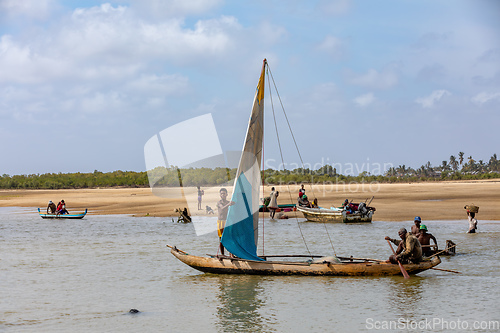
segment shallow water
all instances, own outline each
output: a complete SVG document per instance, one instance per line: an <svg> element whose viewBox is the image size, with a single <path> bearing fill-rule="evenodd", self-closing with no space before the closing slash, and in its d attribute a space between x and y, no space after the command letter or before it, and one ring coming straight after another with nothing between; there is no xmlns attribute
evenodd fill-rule
<svg viewBox="0 0 500 333"><path fill-rule="evenodd" d="M499 269L497 257L500 247L500 221L479 221L479 234L466 234L468 221L423 221L438 240L441 248L449 238L458 244L456 257L443 257L439 268L457 270L460 274L430 270L406 280L401 277L360 277L232 276L203 274L181 263L170 254L167 243L196 255L215 254L217 250L217 237L214 232L197 237L193 224L173 224L170 218L89 215L82 220L54 221L41 219L35 211L19 208L0 208L0 332L162 332L343 332L366 331L388 328L394 331L452 331L457 328L467 331L499 331L500 303L498 296ZM313 254L364 257L386 259L391 252L383 237L387 235L395 238L400 227L410 227L412 222L376 222L361 225L302 223L290 220L265 221L265 254L306 254L308 250ZM200 221L208 224L216 222L212 217ZM139 314L128 314L132 308L141 310ZM306 249L301 234L308 243Z"/></svg>

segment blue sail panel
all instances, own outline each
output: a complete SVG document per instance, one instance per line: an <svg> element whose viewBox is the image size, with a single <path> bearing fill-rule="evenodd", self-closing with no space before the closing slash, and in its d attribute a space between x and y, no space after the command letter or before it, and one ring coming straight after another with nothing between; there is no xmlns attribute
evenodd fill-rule
<svg viewBox="0 0 500 333"><path fill-rule="evenodd" d="M254 214L258 214L258 211L253 213L252 196L252 186L243 173L241 173L235 183L233 195L231 199L235 204L229 207L227 219L221 241L224 247L231 253L240 258L248 260L255 260L262 261L263 259L257 256L257 251L254 233Z"/></svg>

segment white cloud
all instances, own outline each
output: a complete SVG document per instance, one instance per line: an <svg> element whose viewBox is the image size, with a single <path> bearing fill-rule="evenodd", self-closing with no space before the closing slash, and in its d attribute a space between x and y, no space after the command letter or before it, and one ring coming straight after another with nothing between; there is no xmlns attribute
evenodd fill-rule
<svg viewBox="0 0 500 333"><path fill-rule="evenodd" d="M160 23L152 23L137 19L129 8L120 6L114 7L108 3L103 5L85 9L75 9L70 18L61 20L54 30L40 30L39 34L23 40L4 34L0 40L0 81L12 83L37 83L55 79L101 79L107 81L111 79L121 79L149 67L149 63L160 60L183 64L200 63L200 59L225 54L232 49L237 38L233 35L242 28L234 17L223 16L215 19L197 21L193 28L183 28L183 20L175 19L165 20Z"/></svg>
<svg viewBox="0 0 500 333"><path fill-rule="evenodd" d="M142 75L142 76L129 83L125 85L127 91L149 95L176 95L180 94L186 90L189 81L187 77L184 77L180 75L164 75L160 76L156 75Z"/></svg>
<svg viewBox="0 0 500 333"><path fill-rule="evenodd" d="M353 100L355 103L362 107L364 107L374 102L375 98L373 93L371 91L370 93L364 94L357 97Z"/></svg>
<svg viewBox="0 0 500 333"><path fill-rule="evenodd" d="M0 17L5 16L13 19L20 16L31 19L38 20L42 19L49 15L52 6L54 2L53 0L35 0L37 1L29 0L0 0Z"/></svg>
<svg viewBox="0 0 500 333"><path fill-rule="evenodd" d="M422 107L427 108L433 107L435 103L439 102L443 97L451 95L450 91L444 90L434 90L429 96L425 97L417 98L415 102L422 105Z"/></svg>
<svg viewBox="0 0 500 333"><path fill-rule="evenodd" d="M330 35L327 35L324 39L317 47L318 50L326 53L333 56L338 56L342 52L343 44L341 40L340 39Z"/></svg>
<svg viewBox="0 0 500 333"><path fill-rule="evenodd" d="M131 0L131 8L132 8L143 16L147 16L151 18L167 18L177 16L184 16L200 14L209 11L223 3L223 0L188 0L190 1L182 0Z"/></svg>
<svg viewBox="0 0 500 333"><path fill-rule="evenodd" d="M481 105L487 102L492 100L496 100L500 101L500 92L492 93L484 92L480 92L482 93L479 93L472 98L471 101L479 105Z"/></svg>
<svg viewBox="0 0 500 333"><path fill-rule="evenodd" d="M380 72L374 69L370 69L364 74L359 75L351 73L349 76L348 81L353 84L361 86L366 88L375 89L379 90L388 89L394 86L398 83L398 76L395 69L395 66L389 66Z"/></svg>

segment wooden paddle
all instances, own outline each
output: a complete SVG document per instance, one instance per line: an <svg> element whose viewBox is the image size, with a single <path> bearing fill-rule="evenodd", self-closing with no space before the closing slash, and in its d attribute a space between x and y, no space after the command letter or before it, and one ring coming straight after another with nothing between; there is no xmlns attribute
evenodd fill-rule
<svg viewBox="0 0 500 333"><path fill-rule="evenodd" d="M410 278L409 274L408 274L403 266L400 261L396 259L400 268L401 271L405 279L409 279ZM396 254L394 250L390 241L391 240L387 240L388 244L389 244L394 255L395 257L396 255Z"/></svg>

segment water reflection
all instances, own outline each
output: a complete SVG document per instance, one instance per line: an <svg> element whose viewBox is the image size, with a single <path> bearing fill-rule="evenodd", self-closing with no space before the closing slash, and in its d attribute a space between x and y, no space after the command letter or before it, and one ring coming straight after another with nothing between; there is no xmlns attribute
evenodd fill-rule
<svg viewBox="0 0 500 333"><path fill-rule="evenodd" d="M424 299L424 287L426 283L426 278L415 276L411 276L411 278L407 280L399 276L389 278L388 285L390 292L388 299L388 309L393 309L395 317L406 318L410 320L416 320L415 313L415 309L425 308Z"/></svg>
<svg viewBox="0 0 500 333"><path fill-rule="evenodd" d="M243 332L247 331L256 332L270 331L270 328L266 326L259 310L264 303L262 299L262 288L259 284L263 277L249 276L214 276L214 282L218 284L218 291L217 298L219 302L217 306L217 316L219 320L218 326L222 332Z"/></svg>

